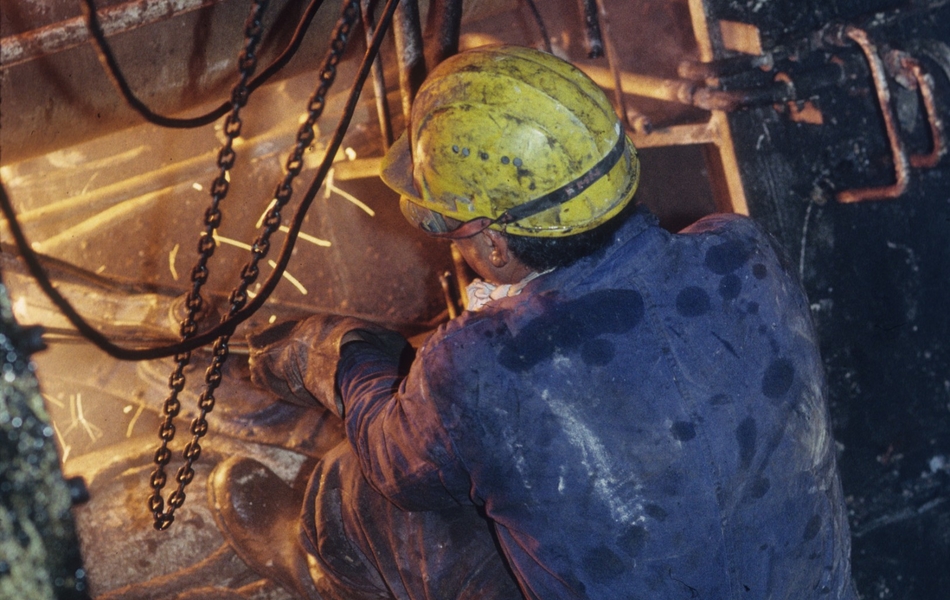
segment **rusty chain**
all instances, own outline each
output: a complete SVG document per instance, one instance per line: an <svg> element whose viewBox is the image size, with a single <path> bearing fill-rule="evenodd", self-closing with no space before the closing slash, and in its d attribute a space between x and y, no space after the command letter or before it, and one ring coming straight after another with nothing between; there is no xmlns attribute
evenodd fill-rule
<svg viewBox="0 0 950 600"><path fill-rule="evenodd" d="M222 216L220 205L227 195L229 187L229 172L236 158L232 143L240 135L241 125L240 112L246 103L249 94L247 84L257 65L257 49L263 33L261 20L270 0L254 0L244 25L245 43L238 60L239 79L232 89L231 111L226 118L224 126L225 141L217 157L218 174L211 186L211 204L205 214L204 230L198 241L198 258L191 272L192 287L185 300L186 314L180 324L180 336L185 341L197 332L196 318L204 303L200 292L208 277L209 270L207 265L215 250L214 232L221 224ZM169 379L169 394L163 404L163 420L159 429L160 445L154 457L156 468L150 476L150 485L153 491L148 503L154 517L156 529L164 530L174 521L174 512L184 501L182 477L178 478L180 487L169 496L167 512L161 492L166 483L165 467L172 458L168 446L175 436L174 418L180 413L181 404L178 398L185 385L184 371L190 361L191 351L175 354L175 368Z"/></svg>
<svg viewBox="0 0 950 600"><path fill-rule="evenodd" d="M191 424L192 439L186 444L183 454L185 462L176 473L177 488L169 495L167 511L161 493L167 479L165 468L172 458L168 445L176 434L173 420L181 410L178 396L185 386L184 370L190 360L190 353L175 355L176 367L169 379L170 393L163 407L164 419L159 429L160 445L154 457L156 467L149 479L153 492L148 501L156 529L165 530L173 523L175 511L185 502L185 489L195 476L194 465L201 453L200 439L208 432L207 416L214 408L216 391L222 380L222 368L228 356L229 334L223 334L214 342L210 367L205 372L205 388L198 398L198 415ZM308 103L307 118L298 130L295 146L285 165L286 174L276 188L272 205L263 222L260 233L251 247L252 256L241 270L241 280L230 294L228 312L221 318L222 323L230 319L244 307L248 298L248 288L256 281L259 274L258 264L269 252L271 235L280 228L281 210L291 200L293 180L300 174L304 164L303 153L314 143L314 126L326 106L326 95L336 78L336 68L343 55L351 32L360 15L359 0L346 0L331 39L330 46L321 69L317 88ZM197 329L195 318L203 305L199 290L208 277L207 261L213 253L215 245L213 233L222 220L218 204L227 192L227 172L234 163L233 140L240 132L241 124L237 112L247 99L247 92L245 67L253 68L253 50L260 38L259 15L252 28L250 15L245 30L248 42L240 60L241 80L235 87L232 100L234 108L225 122L226 143L219 153L219 166L221 170L212 187L212 204L206 213L205 230L199 242L199 260L192 272L193 289L186 300L187 313L181 324L182 338L193 336ZM256 40L252 46L252 32L256 28ZM266 0L258 0L254 5L266 4Z"/></svg>

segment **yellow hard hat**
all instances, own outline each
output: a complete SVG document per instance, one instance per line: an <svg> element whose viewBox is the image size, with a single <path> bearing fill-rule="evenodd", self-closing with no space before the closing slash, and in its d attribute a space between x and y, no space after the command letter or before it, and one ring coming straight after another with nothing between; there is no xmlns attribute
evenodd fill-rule
<svg viewBox="0 0 950 600"><path fill-rule="evenodd" d="M465 237L490 227L521 236L556 237L581 233L604 223L623 209L634 195L639 179L638 156L603 91L575 66L547 53L519 46L495 45L476 48L450 57L433 70L416 95L407 131L395 142L383 160L381 179L402 196L401 206L408 219L433 234L448 237ZM465 223L452 232L442 217Z"/></svg>

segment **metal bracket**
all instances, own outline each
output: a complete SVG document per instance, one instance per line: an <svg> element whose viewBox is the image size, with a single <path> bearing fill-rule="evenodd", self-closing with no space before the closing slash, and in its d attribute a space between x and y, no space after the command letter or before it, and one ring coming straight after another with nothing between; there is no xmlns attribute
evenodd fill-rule
<svg viewBox="0 0 950 600"><path fill-rule="evenodd" d="M895 170L895 184L878 187L858 188L839 192L836 197L839 202L850 203L871 199L893 199L901 196L906 189L909 179L909 162L901 140L898 134L894 116L890 107L890 94L886 78L885 68L876 48L863 30L852 26L847 26L840 32L846 37L857 43L863 52L869 64L879 104L883 117L891 151Z"/></svg>
<svg viewBox="0 0 950 600"><path fill-rule="evenodd" d="M892 50L885 56L885 65L893 78L900 84L910 90L919 92L921 101L924 107L932 141L932 150L926 154L914 154L909 157L910 165L916 168L932 168L937 165L940 159L946 151L946 145L943 134L943 124L937 110L933 92L934 84L933 77L924 71L919 61L907 53L899 50Z"/></svg>
<svg viewBox="0 0 950 600"><path fill-rule="evenodd" d="M886 186L850 189L839 192L836 197L839 202L852 203L867 200L896 199L904 193L908 185L910 168L933 168L946 151L942 122L938 115L933 94L933 78L924 72L919 62L908 54L898 51L890 51L886 65L865 31L853 26L842 26L831 30L826 38L837 45L844 45L847 38L858 44L868 61L878 101L884 121L895 170L895 183ZM929 154L908 156L898 131L890 104L890 94L887 81L888 69L894 78L907 88L919 90L926 113L933 141L933 148Z"/></svg>

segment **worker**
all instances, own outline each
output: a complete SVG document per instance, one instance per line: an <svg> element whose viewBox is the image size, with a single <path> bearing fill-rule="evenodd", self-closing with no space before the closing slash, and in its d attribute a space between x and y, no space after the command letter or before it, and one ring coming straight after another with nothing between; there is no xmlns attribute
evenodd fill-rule
<svg viewBox="0 0 950 600"><path fill-rule="evenodd" d="M236 459L223 464L211 481L225 535L247 546L246 561L282 572L302 595L319 593L322 598L570 598L855 599L850 572L850 540L826 402L822 367L805 295L763 231L748 217L717 213L673 235L632 201L640 175L638 155L603 92L575 66L538 50L502 45L467 50L441 63L426 80L413 103L408 130L385 155L382 178L399 193L403 215L435 238L450 240L479 277L468 290L468 309L426 338L413 357L401 336L354 319L321 315L251 337L253 380L292 400L326 408L343 419L347 439L317 464L302 505L303 551L281 560L277 532L296 528L297 502L275 500L281 482L263 466Z"/></svg>

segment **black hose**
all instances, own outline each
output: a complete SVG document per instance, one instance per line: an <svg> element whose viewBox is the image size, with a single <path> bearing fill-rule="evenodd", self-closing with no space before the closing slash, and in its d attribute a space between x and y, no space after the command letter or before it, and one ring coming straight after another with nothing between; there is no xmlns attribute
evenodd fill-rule
<svg viewBox="0 0 950 600"><path fill-rule="evenodd" d="M82 9L98 55L107 75L129 106L137 112L147 121L162 127L184 129L200 127L213 122L229 112L233 106L229 99L213 110L203 115L189 118L176 118L160 115L154 112L134 94L123 73L106 39L97 16L94 0L82 0ZM247 88L249 93L253 92L289 63L298 50L314 16L324 0L311 0L300 20L292 38L285 49L273 62L248 84Z"/></svg>
<svg viewBox="0 0 950 600"><path fill-rule="evenodd" d="M523 0L528 6L540 31L545 51L549 53L553 53L550 38L541 14L534 0Z"/></svg>

